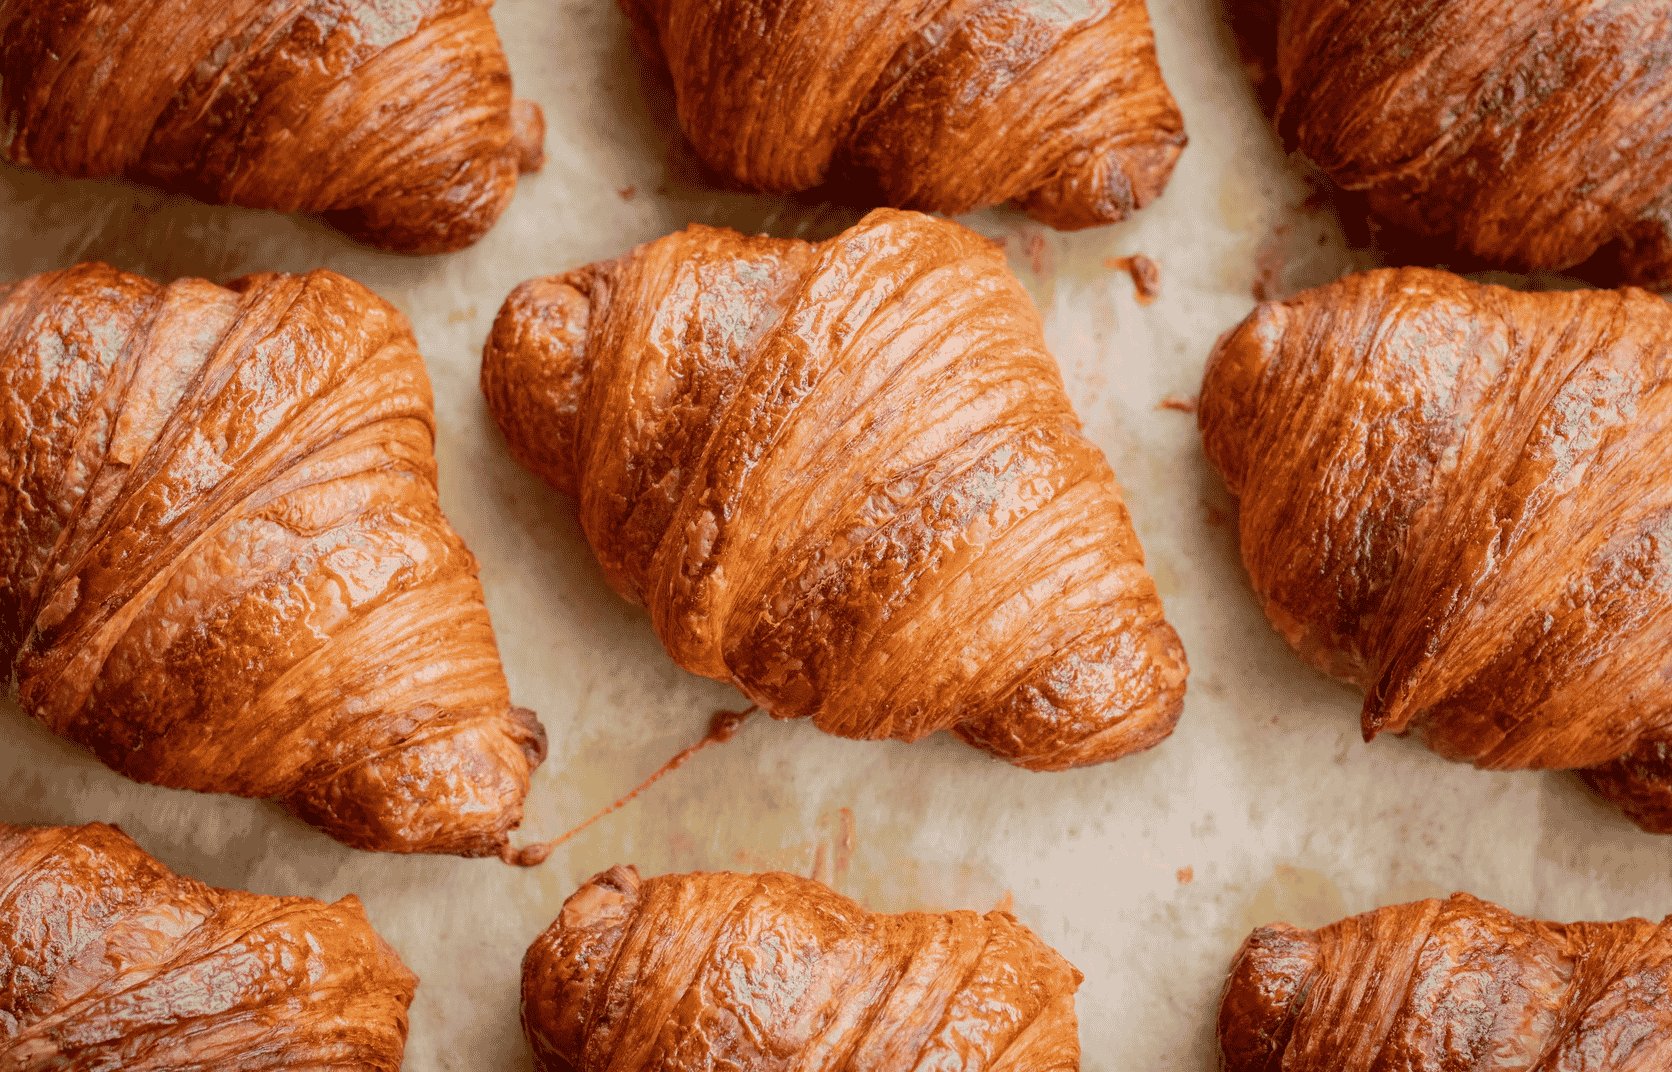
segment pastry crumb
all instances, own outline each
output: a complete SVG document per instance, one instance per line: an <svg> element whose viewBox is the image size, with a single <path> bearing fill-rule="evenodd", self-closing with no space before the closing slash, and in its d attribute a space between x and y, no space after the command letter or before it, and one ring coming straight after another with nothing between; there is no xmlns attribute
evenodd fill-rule
<svg viewBox="0 0 1672 1072"><path fill-rule="evenodd" d="M1126 272L1133 281L1137 301L1141 305L1150 305L1160 296L1160 266L1153 258L1141 253L1125 256L1104 258L1103 265L1110 270Z"/></svg>

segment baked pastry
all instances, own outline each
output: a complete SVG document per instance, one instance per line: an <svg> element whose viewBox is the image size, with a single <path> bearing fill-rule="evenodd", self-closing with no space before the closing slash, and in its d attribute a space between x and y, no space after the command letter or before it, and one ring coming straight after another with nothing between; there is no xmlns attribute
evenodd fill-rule
<svg viewBox="0 0 1672 1072"><path fill-rule="evenodd" d="M1281 924L1256 930L1243 945L1224 992L1217 1025L1225 1072L1578 1072L1655 1072L1672 1066L1672 1008L1664 998L1672 979L1672 920L1561 924L1526 919L1463 893L1449 898L1379 909L1311 932Z"/></svg>
<svg viewBox="0 0 1672 1072"><path fill-rule="evenodd" d="M747 188L782 194L822 187L839 199L953 214L1013 200L1045 225L1071 230L1120 221L1160 195L1185 144L1182 117L1160 73L1145 0L1076 0L1050 4L1001 0L959 0L933 4L859 0L622 0L641 51L672 79L680 125L705 165Z"/></svg>
<svg viewBox="0 0 1672 1072"><path fill-rule="evenodd" d="M1006 911L874 914L814 881L785 874L685 874L642 880L631 867L617 867L594 878L567 900L557 921L530 947L523 964L523 1020L540 1072L595 1072L625 1068L675 1072L711 1069L900 1072L931 1068L1065 1072L1080 1068L1074 1000L1082 975Z"/></svg>
<svg viewBox="0 0 1672 1072"><path fill-rule="evenodd" d="M1177 636L1167 623L1112 473L1101 453L1081 433L1032 305L995 244L956 224L916 214L882 209L827 243L752 237L698 226L635 249L619 259L522 285L504 305L486 350L482 386L516 458L579 502L581 525L612 587L646 609L674 660L689 671L733 683L765 710L849 738L914 740L943 729L1017 765L1051 770L1112 759L1155 744L1171 732L1180 711L1187 665Z"/></svg>
<svg viewBox="0 0 1672 1072"><path fill-rule="evenodd" d="M513 101L509 69L488 11L493 0L0 0L0 158L72 178L125 178L213 203L323 215L329 224L370 245L407 254L459 250L483 236L508 206L520 173L541 166L544 119L535 104Z"/></svg>
<svg viewBox="0 0 1672 1072"><path fill-rule="evenodd" d="M306 898L273 897L211 887L175 875L111 826L32 828L0 825L0 1067L16 1072L122 1069L126 1072L277 1072L281 1070L399 1070L407 1033L407 1011L418 981L372 929L356 897L329 905Z"/></svg>
<svg viewBox="0 0 1672 1072"><path fill-rule="evenodd" d="M225 288L193 279L165 286L101 265L85 265L0 288L0 661L14 672L22 708L129 778L177 788L271 798L345 843L370 850L490 855L506 846L545 742L532 714L512 708L472 556L442 516L437 496L430 387L408 323L395 309L352 281L328 272L250 277Z"/></svg>
<svg viewBox="0 0 1672 1072"><path fill-rule="evenodd" d="M1672 833L1672 481L1672 307L1642 290L1518 293L1426 269L1372 271L1262 307L1220 341L1207 371L1198 410L1207 453L1239 500L1242 556L1269 618L1308 663L1365 688L1365 735L1414 732L1444 756L1495 769L1585 769L1592 784L1647 829Z"/></svg>
<svg viewBox="0 0 1672 1072"><path fill-rule="evenodd" d="M1484 265L1522 270L1561 270L1587 264L1586 272L1645 285L1672 286L1672 6L1660 2L1604 4L1549 0L1494 4L1479 0L1382 0L1376 3L1343 3L1336 0L1230 0L1234 5L1281 9L1275 23L1276 121L1286 146L1308 158L1338 186L1363 196L1372 212L1425 243L1406 243L1429 253L1438 237Z"/></svg>

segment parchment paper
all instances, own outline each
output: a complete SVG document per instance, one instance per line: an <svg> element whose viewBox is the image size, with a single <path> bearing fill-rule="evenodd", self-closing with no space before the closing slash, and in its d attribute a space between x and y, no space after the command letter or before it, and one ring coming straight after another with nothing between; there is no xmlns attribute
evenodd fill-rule
<svg viewBox="0 0 1672 1072"><path fill-rule="evenodd" d="M1184 107L1191 144L1164 199L1127 225L1062 236L1005 210L970 217L970 225L1003 240L1044 313L1074 401L1122 480L1154 574L1195 668L1181 730L1157 751L1092 770L1043 776L1009 768L948 738L909 745L842 743L803 725L758 720L529 872L492 862L374 855L347 850L263 803L153 789L127 782L7 706L0 713L0 819L25 822L116 821L175 869L214 883L327 898L358 892L377 926L421 977L406 1067L413 1070L524 1070L531 1064L516 1018L520 955L579 882L618 861L647 871L774 867L812 874L879 909L991 907L1002 898L1087 974L1079 1002L1087 1070L1211 1072L1215 1002L1230 955L1251 926L1279 918L1310 926L1389 902L1467 889L1527 913L1591 918L1672 912L1672 842L1641 833L1564 774L1481 774L1401 741L1360 742L1357 694L1302 667L1264 622L1238 564L1229 502L1201 456L1193 417L1157 407L1167 395L1192 396L1213 339L1247 313L1258 270L1287 290L1329 279L1355 265L1327 208L1303 207L1309 192L1261 118L1215 0L1151 0L1165 73ZM716 192L702 183L672 130L668 100L644 83L613 0L499 0L496 15L522 94L546 108L551 164L524 184L510 213L480 245L457 256L409 260L366 251L307 220L203 206L127 186L66 182L0 169L0 276L15 277L95 257L159 277L334 267L381 291L412 317L436 387L444 506L477 555L515 697L540 712L552 736L551 758L536 775L525 831L548 837L573 826L701 735L716 708L741 706L733 691L683 674L666 658L643 615L607 591L564 500L510 462L476 390L480 348L499 303L519 280L589 262L695 221L822 237L858 218L852 210ZM1142 251L1161 262L1162 298L1146 308L1107 259Z"/></svg>

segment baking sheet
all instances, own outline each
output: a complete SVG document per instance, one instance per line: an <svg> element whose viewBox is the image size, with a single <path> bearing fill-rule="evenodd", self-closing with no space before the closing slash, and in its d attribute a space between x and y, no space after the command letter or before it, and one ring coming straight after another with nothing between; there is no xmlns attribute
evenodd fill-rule
<svg viewBox="0 0 1672 1072"><path fill-rule="evenodd" d="M129 784L7 706L0 713L0 819L28 822L116 821L175 869L211 882L273 893L362 896L376 925L421 977L406 1067L415 1071L528 1069L516 1015L520 955L578 882L618 861L645 871L777 867L818 876L876 908L990 907L1009 894L1019 915L1086 972L1079 1002L1087 1070L1213 1070L1213 1008L1228 960L1247 929L1278 917L1311 926L1383 903L1467 889L1521 911L1560 918L1672 912L1672 843L1641 833L1565 775L1475 773L1401 741L1359 742L1357 694L1302 667L1264 622L1237 563L1230 505L1200 454L1193 419L1158 403L1194 393L1212 341L1248 311L1257 273L1285 290L1325 281L1359 263L1268 134L1214 0L1151 0L1165 72L1185 111L1191 144L1165 198L1126 225L1064 236L1003 210L966 220L1002 241L1042 309L1073 400L1119 474L1161 592L1194 666L1180 732L1156 751L1100 768L1048 776L1011 769L947 738L909 745L841 743L803 725L757 720L528 872L484 861L381 856L350 851L264 804ZM742 705L732 690L682 674L664 655L644 616L607 590L565 501L510 462L476 390L480 348L499 303L518 281L604 257L694 221L821 237L858 218L851 209L714 192L673 136L668 101L645 87L612 0L500 0L495 12L520 90L547 110L550 160L493 233L466 253L421 261L367 252L311 221L205 206L121 185L70 183L0 168L0 277L15 277L94 257L159 277L332 267L370 284L411 316L436 387L443 504L478 556L514 695L544 718L552 753L534 780L524 838L567 830L701 735L713 710ZM1142 251L1161 263L1162 297L1146 308L1107 259Z"/></svg>

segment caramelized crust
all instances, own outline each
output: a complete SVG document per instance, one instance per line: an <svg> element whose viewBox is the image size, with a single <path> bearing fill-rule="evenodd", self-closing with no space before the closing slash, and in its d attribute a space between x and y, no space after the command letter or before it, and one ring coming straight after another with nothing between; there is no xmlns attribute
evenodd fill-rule
<svg viewBox="0 0 1672 1072"><path fill-rule="evenodd" d="M847 200L953 214L1012 200L1050 227L1076 229L1119 221L1160 195L1185 144L1182 117L1160 74L1145 0L909 0L620 0L636 27L641 49L672 76L681 126L706 165L749 188L782 193L828 185Z"/></svg>
<svg viewBox="0 0 1672 1072"><path fill-rule="evenodd" d="M1672 833L1672 609L1672 305L1642 290L1520 293L1421 268L1365 273L1259 309L1218 343L1198 408L1207 453L1239 500L1242 556L1270 619L1308 662L1366 688L1365 733L1417 731L1440 754L1490 768L1592 769L1591 781L1648 829Z"/></svg>
<svg viewBox="0 0 1672 1072"><path fill-rule="evenodd" d="M1448 899L1384 908L1310 932L1280 924L1253 932L1238 955L1222 999L1218 1028L1225 1072L1659 1072L1672 1066L1672 921L1558 924L1526 919L1462 893Z"/></svg>
<svg viewBox="0 0 1672 1072"><path fill-rule="evenodd" d="M1372 209L1415 235L1440 237L1487 264L1523 270L1571 268L1602 254L1598 269L1625 282L1672 286L1672 4L1591 0L1384 0L1355 4L1332 0L1280 0L1275 66L1281 89L1277 122L1287 144L1312 159L1337 185L1365 194Z"/></svg>
<svg viewBox="0 0 1672 1072"><path fill-rule="evenodd" d="M642 880L633 868L617 867L591 880L567 901L557 921L529 948L523 967L523 1020L540 1072L602 1072L606 1069L681 1072L726 1068L738 1072L842 1072L902 1072L938 1067L973 1072L1070 1072L1080 1067L1074 1000L1082 975L1006 912L878 915L812 881L785 874L686 874Z"/></svg>
<svg viewBox="0 0 1672 1072"><path fill-rule="evenodd" d="M994 244L953 223L882 209L836 239L817 244L694 227L607 262L521 286L503 307L486 352L482 386L516 457L580 503L581 523L611 585L645 607L674 659L689 671L732 682L777 718L809 717L824 731L850 738L914 740L945 728L1022 767L1055 769L1112 759L1159 742L1178 720L1186 672L1184 653L1163 613L1113 475L1101 453L1081 434L1032 306Z"/></svg>
<svg viewBox="0 0 1672 1072"><path fill-rule="evenodd" d="M390 851L494 854L516 824L544 739L532 715L512 709L472 557L442 515L437 497L430 387L406 319L371 292L334 273L251 277L224 288L193 279L165 286L99 264L27 279L0 296L0 661L14 673L24 710L131 778L172 787L271 798L352 846Z"/></svg>
<svg viewBox="0 0 1672 1072"><path fill-rule="evenodd" d="M24 828L0 824L0 1066L12 1072L119 1070L126 1072L280 1072L284 1070L399 1070L407 1032L407 1011L418 981L368 924L359 901L351 896L331 906L311 899L271 897L214 888L174 875L115 828L98 824L77 828Z"/></svg>
<svg viewBox="0 0 1672 1072"><path fill-rule="evenodd" d="M509 204L519 172L539 167L544 123L537 106L512 100L510 73L489 13L492 0L0 0L0 155L8 161L75 178L126 178L214 203L319 215L360 241L397 252L434 253L463 249L485 234Z"/></svg>

